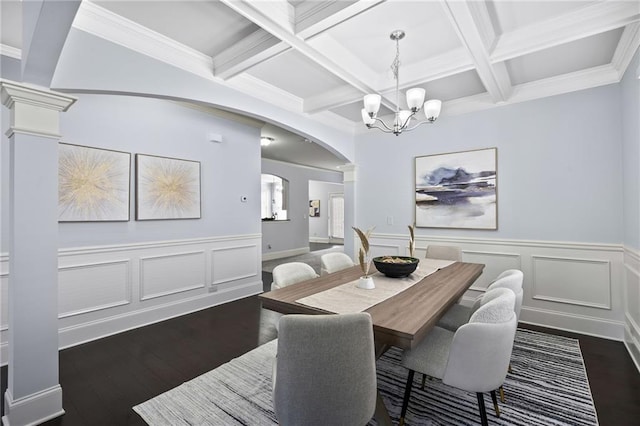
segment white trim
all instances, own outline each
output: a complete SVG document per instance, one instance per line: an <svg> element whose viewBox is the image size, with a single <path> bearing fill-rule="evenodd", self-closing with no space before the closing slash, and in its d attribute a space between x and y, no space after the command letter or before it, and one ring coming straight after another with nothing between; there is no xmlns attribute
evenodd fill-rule
<svg viewBox="0 0 640 426"><path fill-rule="evenodd" d="M262 255L262 261L272 260L287 257L305 254L310 252L309 247L303 247L299 248L267 253L263 252Z"/></svg>
<svg viewBox="0 0 640 426"><path fill-rule="evenodd" d="M309 237L309 242L316 243L324 243L328 244L330 243L330 239L327 237Z"/></svg>
<svg viewBox="0 0 640 426"><path fill-rule="evenodd" d="M535 325L587 335L611 340L622 341L624 337L624 322L564 312L555 311L546 309L523 306L521 313L520 322Z"/></svg>
<svg viewBox="0 0 640 426"><path fill-rule="evenodd" d="M619 77L621 80L624 74L640 44L640 23L636 22L625 27L622 35L619 41L611 61L612 66L618 71Z"/></svg>
<svg viewBox="0 0 640 426"><path fill-rule="evenodd" d="M215 243L233 241L261 238L261 234L244 234L240 235L236 235L198 238L175 240L156 241L135 243L94 246L75 248L67 248L59 249L59 256L63 257L80 255L85 254L97 254L127 250L140 250L153 248L176 247L186 245Z"/></svg>
<svg viewBox="0 0 640 426"><path fill-rule="evenodd" d="M588 250L617 252L622 253L622 246L618 244L589 243L577 242L548 241L534 240L514 240L487 238L459 237L446 237L436 236L416 235L416 241L441 242L468 244L497 245L521 246L534 247L569 249ZM386 239L405 239L408 237L403 234L373 234L371 238Z"/></svg>
<svg viewBox="0 0 640 426"><path fill-rule="evenodd" d="M62 415L66 413L62 407L62 389L59 384L55 386L21 398L14 400L10 389L7 389L5 393L5 414L2 418L2 424L5 426L17 425L15 426L25 426L38 425L46 421Z"/></svg>
<svg viewBox="0 0 640 426"><path fill-rule="evenodd" d="M73 23L73 27L158 60L172 65L191 73L213 80L217 80L213 74L213 59L205 54L114 13L89 1L82 1Z"/></svg>
<svg viewBox="0 0 640 426"><path fill-rule="evenodd" d="M0 55L6 56L14 59L21 60L21 49L15 47L0 43Z"/></svg>
<svg viewBox="0 0 640 426"><path fill-rule="evenodd" d="M640 341L635 337L640 335L640 328L627 314L626 318L628 322L625 324L624 337L624 344L628 351L630 356L639 372L640 372Z"/></svg>

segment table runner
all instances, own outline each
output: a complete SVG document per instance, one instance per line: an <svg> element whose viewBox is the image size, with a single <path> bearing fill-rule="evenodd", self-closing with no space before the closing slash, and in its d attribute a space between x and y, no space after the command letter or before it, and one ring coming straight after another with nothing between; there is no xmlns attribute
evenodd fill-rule
<svg viewBox="0 0 640 426"><path fill-rule="evenodd" d="M361 289L357 287L358 279L312 295L296 300L297 303L331 312L340 314L361 312L398 294L414 285L427 276L456 262L452 261L430 259L422 259L414 272L405 278L390 278L378 272L371 275L375 285L374 289Z"/></svg>

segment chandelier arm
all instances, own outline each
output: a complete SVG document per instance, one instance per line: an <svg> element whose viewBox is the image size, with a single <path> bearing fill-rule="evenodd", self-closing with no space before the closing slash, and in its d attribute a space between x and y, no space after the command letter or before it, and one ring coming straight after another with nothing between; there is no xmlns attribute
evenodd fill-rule
<svg viewBox="0 0 640 426"><path fill-rule="evenodd" d="M393 131L387 128L388 129L374 125L368 124L366 125L368 129L376 129L381 131L385 133L393 133Z"/></svg>
<svg viewBox="0 0 640 426"><path fill-rule="evenodd" d="M400 128L399 126L400 131L405 130L411 130L406 128L406 127L409 123L412 117L414 117L418 111L413 112L413 110L411 113L404 122L403 124L402 122Z"/></svg>
<svg viewBox="0 0 640 426"><path fill-rule="evenodd" d="M420 121L415 125L411 127L402 130L410 131L413 130L423 124L433 124L434 122L435 121L427 120L422 120L424 121Z"/></svg>
<svg viewBox="0 0 640 426"><path fill-rule="evenodd" d="M382 125L388 132L392 132L394 131L393 128L389 127L382 119L375 117L374 116L374 120ZM377 128L381 130L384 130L381 128L372 126L372 128Z"/></svg>

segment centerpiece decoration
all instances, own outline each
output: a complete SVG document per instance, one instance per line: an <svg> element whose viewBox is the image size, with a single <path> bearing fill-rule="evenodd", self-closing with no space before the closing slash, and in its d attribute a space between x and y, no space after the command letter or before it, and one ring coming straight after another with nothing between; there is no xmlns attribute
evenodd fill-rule
<svg viewBox="0 0 640 426"><path fill-rule="evenodd" d="M414 258L415 242L414 226L409 225L409 256L382 256L374 258L373 261L378 271L389 277L398 278L407 276L414 272L418 265L420 259Z"/></svg>
<svg viewBox="0 0 640 426"><path fill-rule="evenodd" d="M357 227L353 227L360 240L360 245L358 258L361 269L364 275L359 278L357 286L358 288L367 289L372 289L376 287L371 276L369 276L370 262L369 252L370 246L368 240L374 228L373 227L364 232Z"/></svg>

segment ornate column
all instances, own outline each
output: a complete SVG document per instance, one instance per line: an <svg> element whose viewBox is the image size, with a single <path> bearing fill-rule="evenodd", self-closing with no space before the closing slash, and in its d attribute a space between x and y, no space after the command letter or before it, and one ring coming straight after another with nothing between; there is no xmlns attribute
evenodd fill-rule
<svg viewBox="0 0 640 426"><path fill-rule="evenodd" d="M344 194L344 252L354 259L358 259L355 252L354 233L352 227L356 226L355 221L356 214L355 210L356 200L356 165L352 163L344 165L341 169L343 172Z"/></svg>
<svg viewBox="0 0 640 426"><path fill-rule="evenodd" d="M10 146L9 153L9 284L8 323L9 329L8 388L5 394L5 415L2 419L3 425L37 424L63 414L62 401L62 390L59 384L58 359L58 191L57 183L58 167L59 113L67 110L77 99L44 89L0 79L1 102L12 111L7 134Z"/></svg>

